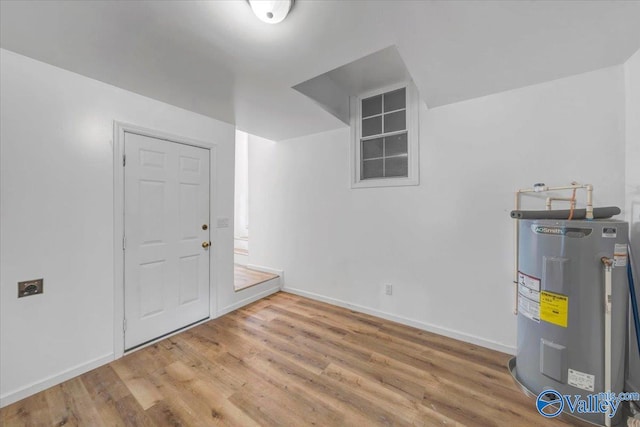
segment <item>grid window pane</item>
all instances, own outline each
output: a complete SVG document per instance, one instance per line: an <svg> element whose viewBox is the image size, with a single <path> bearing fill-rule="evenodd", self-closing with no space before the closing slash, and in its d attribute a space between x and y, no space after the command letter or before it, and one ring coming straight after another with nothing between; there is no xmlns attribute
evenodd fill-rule
<svg viewBox="0 0 640 427"><path fill-rule="evenodd" d="M408 88L402 88L361 100L360 133L359 149L360 153L360 180L369 180L373 181L390 178L409 178L409 172L409 137L407 105Z"/></svg>
<svg viewBox="0 0 640 427"><path fill-rule="evenodd" d="M362 120L362 136L364 137L381 134L382 132L382 116L377 116L379 117L374 117Z"/></svg>
<svg viewBox="0 0 640 427"><path fill-rule="evenodd" d="M372 140L362 141L362 158L365 159L378 158L383 157L383 138L377 138Z"/></svg>
<svg viewBox="0 0 640 427"><path fill-rule="evenodd" d="M385 156L405 155L408 153L407 138L407 133L400 134L385 138Z"/></svg>
<svg viewBox="0 0 640 427"><path fill-rule="evenodd" d="M390 158L385 158L385 177L408 177L408 157L394 157Z"/></svg>
<svg viewBox="0 0 640 427"><path fill-rule="evenodd" d="M404 109L406 105L406 94L405 87L397 90L390 92L384 94L384 111L387 112L402 109Z"/></svg>
<svg viewBox="0 0 640 427"><path fill-rule="evenodd" d="M377 96L372 97L362 100L362 118L382 113L382 94Z"/></svg>
<svg viewBox="0 0 640 427"><path fill-rule="evenodd" d="M387 114L384 115L384 133L392 132L406 129L406 110L396 112Z"/></svg>
<svg viewBox="0 0 640 427"><path fill-rule="evenodd" d="M362 162L361 179L382 178L383 176L383 159L378 159L376 160L367 160Z"/></svg>

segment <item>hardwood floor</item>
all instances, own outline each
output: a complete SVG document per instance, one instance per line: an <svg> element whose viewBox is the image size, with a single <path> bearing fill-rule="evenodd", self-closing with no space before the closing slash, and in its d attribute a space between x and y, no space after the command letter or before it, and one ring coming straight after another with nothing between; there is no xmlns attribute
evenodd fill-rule
<svg viewBox="0 0 640 427"><path fill-rule="evenodd" d="M234 289L237 291L253 286L278 277L278 275L250 269L238 264L234 264Z"/></svg>
<svg viewBox="0 0 640 427"><path fill-rule="evenodd" d="M534 400L526 397L514 384L506 368L508 355L319 302L280 292L234 312L186 331L0 410L0 419L6 426L72 425L95 426L206 426L211 425L244 426L266 425L273 426L373 426L382 425L557 426L570 425L558 419L545 420L536 412Z"/></svg>

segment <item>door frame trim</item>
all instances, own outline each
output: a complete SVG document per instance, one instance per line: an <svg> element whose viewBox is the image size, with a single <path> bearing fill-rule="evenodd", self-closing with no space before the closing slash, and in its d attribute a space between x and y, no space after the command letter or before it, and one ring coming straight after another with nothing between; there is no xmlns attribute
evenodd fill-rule
<svg viewBox="0 0 640 427"><path fill-rule="evenodd" d="M216 216L216 186L217 156L217 143L213 142L197 140L153 129L114 120L113 127L113 177L114 233L113 237L114 249L114 360L122 357L125 353L124 328L124 251L123 247L124 229L124 167L123 162L125 133L130 133L197 147L209 150L210 170L209 197L210 201L209 220L210 237L212 242L210 249L209 292L209 318L216 314L217 288L217 278L214 270L218 263L218 244L217 227L213 227L213 220Z"/></svg>

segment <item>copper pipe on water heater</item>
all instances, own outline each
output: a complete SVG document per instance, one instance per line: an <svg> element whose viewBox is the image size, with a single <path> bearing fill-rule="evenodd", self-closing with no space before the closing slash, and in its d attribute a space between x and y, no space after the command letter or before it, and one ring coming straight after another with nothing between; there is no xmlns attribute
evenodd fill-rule
<svg viewBox="0 0 640 427"><path fill-rule="evenodd" d="M570 214L568 220L572 219L572 214L575 207L575 190L582 189L586 190L586 220L593 220L593 186L589 184L582 185L572 181L571 185L555 187L548 187L543 183L534 184L533 188L524 189L520 189L515 192L514 203L514 210L520 210L520 195L528 193L537 193L553 191L573 190L573 197L569 200L573 199ZM518 221L514 221L514 275L513 282L515 285L515 291L514 314L518 314L518 280L519 264L518 260L519 254L519 226Z"/></svg>

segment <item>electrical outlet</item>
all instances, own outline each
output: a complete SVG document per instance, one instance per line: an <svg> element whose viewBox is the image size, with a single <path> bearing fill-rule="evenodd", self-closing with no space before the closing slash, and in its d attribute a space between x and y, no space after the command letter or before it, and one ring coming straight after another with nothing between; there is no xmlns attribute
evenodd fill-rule
<svg viewBox="0 0 640 427"><path fill-rule="evenodd" d="M18 282L18 298L39 294L43 294L43 279L36 279L27 281Z"/></svg>
<svg viewBox="0 0 640 427"><path fill-rule="evenodd" d="M387 295L392 295L393 293L393 285L391 284L385 284L384 287L386 296Z"/></svg>

